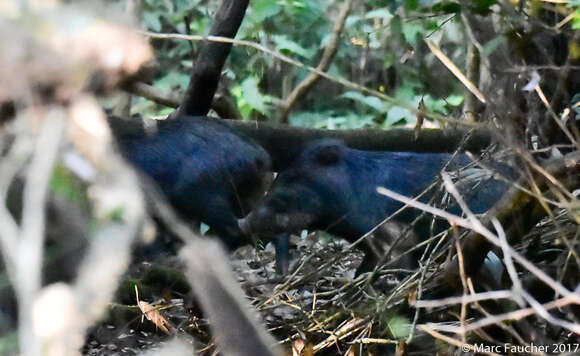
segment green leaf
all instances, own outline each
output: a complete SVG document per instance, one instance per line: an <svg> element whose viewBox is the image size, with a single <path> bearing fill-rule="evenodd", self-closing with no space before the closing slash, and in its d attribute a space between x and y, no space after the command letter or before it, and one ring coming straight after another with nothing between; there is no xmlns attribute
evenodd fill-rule
<svg viewBox="0 0 580 356"><path fill-rule="evenodd" d="M304 23L308 23L314 21L323 17L327 3L326 1L314 0L296 0L294 1L285 1L290 5L288 8L293 19L301 19Z"/></svg>
<svg viewBox="0 0 580 356"><path fill-rule="evenodd" d="M133 112L137 112L141 114L146 117L162 117L168 115L175 110L172 108L160 105L153 102L144 98L137 97L135 100L132 100L131 111Z"/></svg>
<svg viewBox="0 0 580 356"><path fill-rule="evenodd" d="M417 42L417 36L422 33L423 29L423 28L420 23L412 22L404 22L402 25L402 29L403 35L405 39L410 45L415 46Z"/></svg>
<svg viewBox="0 0 580 356"><path fill-rule="evenodd" d="M350 28L354 25L361 20L361 16L357 15L349 15L346 20L345 23L345 28L349 29Z"/></svg>
<svg viewBox="0 0 580 356"><path fill-rule="evenodd" d="M84 190L82 185L80 181L74 176L64 167L61 165L56 165L51 178L50 185L51 190L57 195L66 199L77 202L83 200L84 194Z"/></svg>
<svg viewBox="0 0 580 356"><path fill-rule="evenodd" d="M374 115L361 115L363 116L353 114L347 117L347 121L346 121L348 125L349 126L344 128L351 129L357 129L367 127L376 126L375 122L374 121Z"/></svg>
<svg viewBox="0 0 580 356"><path fill-rule="evenodd" d="M411 81L407 81L395 91L395 98L402 101L406 102L410 102L414 100L415 100L416 94L415 95L415 90L419 85ZM418 104L418 99L417 102Z"/></svg>
<svg viewBox="0 0 580 356"><path fill-rule="evenodd" d="M451 95L446 98L447 105L455 106L455 107L460 105L463 103L464 99L463 95Z"/></svg>
<svg viewBox="0 0 580 356"><path fill-rule="evenodd" d="M298 112L290 114L289 123L293 126L315 128L319 129L322 128L329 128L329 123L334 114L332 111L320 112L306 111Z"/></svg>
<svg viewBox="0 0 580 356"><path fill-rule="evenodd" d="M473 12L479 15L485 16L491 13L491 6L495 5L497 2L497 0L472 0L471 3L471 8Z"/></svg>
<svg viewBox="0 0 580 356"><path fill-rule="evenodd" d="M446 101L442 99L436 99L430 96L431 95L427 95L422 99L424 99L425 107L426 107L428 111L434 112L438 112L444 114L448 114L447 105Z"/></svg>
<svg viewBox="0 0 580 356"><path fill-rule="evenodd" d="M296 113L291 113L289 118L289 122L291 126L306 127L314 127L317 120L317 118L318 114L313 112L298 112Z"/></svg>
<svg viewBox="0 0 580 356"><path fill-rule="evenodd" d="M372 19L377 18L389 20L393 18L393 14L387 9L385 8L381 8L379 9L372 10L368 12L364 15L365 20L366 19Z"/></svg>
<svg viewBox="0 0 580 356"><path fill-rule="evenodd" d="M276 35L272 37L274 42L276 45L276 51L285 51L296 54L305 58L310 58L314 52L306 49L302 47L297 43L290 40L284 35Z"/></svg>
<svg viewBox="0 0 580 356"><path fill-rule="evenodd" d="M405 5L404 5L406 10L413 10L417 9L418 5L418 0L405 0Z"/></svg>
<svg viewBox="0 0 580 356"><path fill-rule="evenodd" d="M572 28L576 30L580 29L580 8L577 8L573 13L572 24ZM580 3L580 1L580 0L578 2ZM579 4L578 6L580 6L580 4Z"/></svg>
<svg viewBox="0 0 580 356"><path fill-rule="evenodd" d="M358 115L350 112L342 115L336 113L332 111L312 112L309 111L305 112L298 112L291 115L289 121L292 126L309 127L319 129L354 129L371 126L376 126L374 122L374 115Z"/></svg>
<svg viewBox="0 0 580 356"><path fill-rule="evenodd" d="M415 116L407 109L396 106L393 106L387 113L387 118L384 123L384 127L389 127L402 120L404 120L408 123L414 123L416 120Z"/></svg>
<svg viewBox="0 0 580 356"><path fill-rule="evenodd" d="M381 113L386 111L387 107L385 102L378 98L374 96L366 96L359 92L353 91L349 91L344 93L339 97L350 99L355 101L366 105L372 108Z"/></svg>
<svg viewBox="0 0 580 356"><path fill-rule="evenodd" d="M243 81L241 85L242 94L247 104L260 113L266 115L268 110L266 103L270 100L268 98L260 93L258 86L258 81L256 77L250 76Z"/></svg>
<svg viewBox="0 0 580 356"><path fill-rule="evenodd" d="M147 28L156 32L160 32L162 28L162 24L161 23L159 14L158 14L154 12L145 11L143 14L143 21Z"/></svg>
<svg viewBox="0 0 580 356"><path fill-rule="evenodd" d="M373 122L374 116L372 115L359 115L352 113L348 113L343 115L327 117L326 124L325 128L330 129L357 129L365 127L371 126L375 123Z"/></svg>
<svg viewBox="0 0 580 356"><path fill-rule="evenodd" d="M460 13L461 11L461 6L459 3L452 1L446 1L436 4L432 7L432 11L434 12L441 13L445 13L449 14L454 13Z"/></svg>
<svg viewBox="0 0 580 356"><path fill-rule="evenodd" d="M176 89L176 87L181 89L185 89L188 85L189 81L189 76L185 74L177 72L172 71L158 80L154 82L154 86L164 91L171 91Z"/></svg>
<svg viewBox="0 0 580 356"><path fill-rule="evenodd" d="M276 15L280 13L281 7L277 1L267 0L255 0L251 2L249 17L252 22L258 23L263 21L268 18Z"/></svg>
<svg viewBox="0 0 580 356"><path fill-rule="evenodd" d="M398 315L396 315L388 320L388 328L391 333L395 339L403 339L409 336L411 330L411 326L408 319Z"/></svg>

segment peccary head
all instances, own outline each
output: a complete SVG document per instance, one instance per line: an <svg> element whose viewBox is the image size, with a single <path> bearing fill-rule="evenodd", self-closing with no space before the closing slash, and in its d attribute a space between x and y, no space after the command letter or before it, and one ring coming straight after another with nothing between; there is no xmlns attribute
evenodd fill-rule
<svg viewBox="0 0 580 356"><path fill-rule="evenodd" d="M348 206L348 198L352 189L348 189L351 175L348 171L347 163L344 157L346 147L337 140L321 140L315 142L307 147L289 168L279 173L270 190L260 203L241 223L242 228L246 231L262 234L273 234L283 232L297 232L303 229L316 229L325 228L328 220L336 219L347 212Z"/></svg>

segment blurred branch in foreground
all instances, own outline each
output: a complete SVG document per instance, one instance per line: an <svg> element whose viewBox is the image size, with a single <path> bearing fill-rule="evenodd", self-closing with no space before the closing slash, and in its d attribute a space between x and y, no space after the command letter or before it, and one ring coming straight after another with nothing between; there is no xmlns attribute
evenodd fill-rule
<svg viewBox="0 0 580 356"><path fill-rule="evenodd" d="M128 265L131 244L142 223L145 210L136 176L114 153L103 113L95 101L87 92L108 92L133 75L150 56L148 44L139 35L122 25L104 21L72 6L40 5L34 3L0 20L0 76L11 85L0 88L0 105L14 108L1 118L5 123L0 132L2 146L0 188L0 240L3 261L18 305L18 342L21 355L79 355L87 329L102 317L117 287L117 281ZM50 236L63 243L78 222L52 216L46 206L55 206L53 199L57 190L84 198L80 200L69 200L68 209L82 211L85 198L92 216L91 243L81 264L75 282L43 285L44 266L51 261L44 248ZM61 172L82 182L77 190L67 185L56 172ZM69 280L62 265L57 267L54 280ZM23 185L21 193L13 194L17 185ZM8 298L3 292L0 299Z"/></svg>

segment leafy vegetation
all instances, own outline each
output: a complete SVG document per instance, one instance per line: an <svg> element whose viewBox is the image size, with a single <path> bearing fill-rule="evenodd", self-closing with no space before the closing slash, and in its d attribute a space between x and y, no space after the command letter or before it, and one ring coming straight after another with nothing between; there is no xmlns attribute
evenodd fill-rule
<svg viewBox="0 0 580 356"><path fill-rule="evenodd" d="M227 121L229 125L264 148L280 177L303 143L316 137L338 137L356 149L416 149L424 139L435 144L421 146L420 152L452 141L469 151L474 164L464 171L450 172L431 184L446 196L429 204L464 198L452 193L458 178L490 176L489 163L506 163L525 173L515 183L510 180L508 193L486 213L466 219L444 216L454 226L433 238L405 234L424 221L380 226L403 241L390 241L389 251L373 272L352 277L362 254L345 241L310 230L292 238L292 274L282 277L274 273L274 249L271 245L242 247L227 257L211 240L196 241L197 215L182 223L145 180L140 182L111 146L101 106L95 104L93 95L128 127L140 121L123 121L129 114L154 117L172 114L188 84L203 42L175 39L175 34L207 35L219 2L203 0L142 0L137 12L144 35L112 25L100 29L108 41L94 35L93 18L61 11L64 20L56 21L34 2L30 5L38 14L39 26L30 26L32 13L21 12L20 24L0 18L5 47L19 49L0 58L6 81L15 84L0 89L0 195L6 206L1 209L0 321L10 320L11 326L0 325L0 353L14 353L17 342L24 354L32 354L43 343L79 350L92 354L134 354L167 338L159 332L160 323L207 352L231 354L226 347L237 347L235 337L219 337L221 331L257 337L261 330L231 326L249 298L286 351L303 341L302 355L364 354L407 353L456 353L459 345L496 345L572 345L580 330L577 289L580 282L578 191L580 187L580 0L560 1L536 0L525 1L333 0L252 0L223 73L217 98L232 99L234 111L220 111L214 101L214 114L228 112L244 119L289 123L302 129ZM171 256L129 264L133 238L165 237L166 229L192 247L179 262ZM337 158L320 156L288 180L294 185L304 174L305 196L332 182L317 164L332 164ZM143 51L124 51L145 63L150 54L147 39L154 49L155 62L140 72L127 61L112 69L109 61L86 60L101 50L100 58L115 58L123 45L132 43ZM151 159L170 172L172 163L196 161L187 143L183 153L168 142L161 155L153 146ZM177 169L213 180L227 171L212 154L209 174L204 175L204 162ZM353 179L339 187L350 198L349 186L358 184L374 194L376 181L360 179L357 165L351 165ZM417 266L398 267L398 248L417 253L425 247ZM68 325L56 328L59 313L72 305L82 305ZM218 201L225 183L212 190L201 179L187 186L202 189ZM35 335L31 327L36 313L45 314L46 334ZM76 43L86 54L75 58L68 47L51 50L54 43ZM191 286L202 298L203 319L187 296ZM209 141L210 149L222 143L221 136L187 134L186 143L192 136ZM213 323L211 311L232 316L222 326ZM153 323L141 324L137 303L145 315L154 310ZM372 146L379 142L395 141L407 148ZM33 308L46 291L52 304ZM132 0L108 0L120 11ZM376 166L377 172L398 173L399 167ZM223 151L223 156L243 152L236 144ZM419 130L435 126L459 126L458 130ZM202 233L214 234L217 223L200 227ZM246 354L267 354L274 340L265 340L263 351ZM313 68L322 68L319 80L312 87ZM143 137L159 128L147 121ZM346 201L347 215L361 207ZM310 129L374 129L330 132ZM19 9L0 6L0 15ZM331 204L314 202L322 213ZM136 87L151 89L154 94L137 93ZM465 144L474 137L485 137L472 146ZM94 326L106 311L110 319ZM310 180L310 169L324 177ZM85 23L74 31L70 32L71 23ZM493 250L484 235L501 247ZM453 293L466 299L443 298ZM414 130L384 130L406 126ZM172 153L178 160L162 161ZM99 312L84 315L96 305ZM68 338L52 338L54 331ZM192 354L189 343L182 354ZM130 134L128 144L138 144ZM184 261L190 272L183 274Z"/></svg>
<svg viewBox="0 0 580 356"><path fill-rule="evenodd" d="M340 41L340 47L329 71L333 75L387 94L416 108L423 97L427 110L445 115L458 114L463 100L463 87L438 61L427 49L424 39L435 41L456 64L465 63L465 38L460 19L461 12L466 8L485 14L496 1L474 1L467 5L448 1L392 1L385 6L384 2L366 1L356 3L347 19ZM315 68L332 30L333 22L341 2L337 1L260 0L252 1L237 38L258 43ZM367 95L328 81L321 81L301 99L299 104L291 114L289 122L294 125L321 128L391 127L397 125L415 125L416 116L408 111L374 96ZM235 46L225 74L225 82L236 101L238 108L246 119L272 120L276 116L277 103L288 95L289 91L307 75L306 71L282 62L268 54L248 47ZM196 2L178 1L169 6L164 2L149 0L143 13L142 22L145 29L156 32L204 34L208 32L210 16L215 9ZM192 53L199 49L199 43L174 40L159 40L153 42L161 71L152 84L161 90L183 90L187 85ZM138 100L132 110L145 115L158 116L167 114L169 110ZM183 19L188 15L191 21L190 29L186 30ZM489 54L495 48L487 48Z"/></svg>

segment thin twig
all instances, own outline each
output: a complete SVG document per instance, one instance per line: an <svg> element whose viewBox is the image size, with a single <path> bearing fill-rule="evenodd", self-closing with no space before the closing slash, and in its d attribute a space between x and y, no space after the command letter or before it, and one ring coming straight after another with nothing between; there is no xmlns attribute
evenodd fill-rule
<svg viewBox="0 0 580 356"><path fill-rule="evenodd" d="M319 63L316 68L318 71L323 72L327 71L338 49L340 37L347 17L350 11L352 0L346 0L341 9L337 20L336 21L329 41L325 48ZM320 75L311 71L311 73L302 80L281 104L280 122L285 123L288 121L288 114L297 101L320 79Z"/></svg>
<svg viewBox="0 0 580 356"><path fill-rule="evenodd" d="M434 308L447 306L457 304L467 304L476 303L481 301L488 300L507 299L512 298L513 294L511 291L505 290L498 291L493 291L467 295L467 294L455 297L450 297L442 299L434 300L419 300L415 302L415 307L420 308Z"/></svg>
<svg viewBox="0 0 580 356"><path fill-rule="evenodd" d="M461 71L436 45L427 39L426 42L430 50L456 77L473 95L477 97L480 102L485 103L487 102L483 94Z"/></svg>
<svg viewBox="0 0 580 356"><path fill-rule="evenodd" d="M461 218L447 212L416 201L381 187L376 190L381 194L388 196L388 197L408 204L416 208L427 211L433 214L447 219L451 222L463 227L470 229L481 235L496 246L501 246L499 239L478 221L471 222L469 219ZM563 296L571 298L576 303L580 304L580 296L569 290L560 283L556 281L521 255L510 246L509 250L515 260L526 269L535 275L539 279L551 288ZM571 331L580 333L580 325L568 323L563 323L559 322L559 325ZM546 319L551 322L554 318Z"/></svg>

